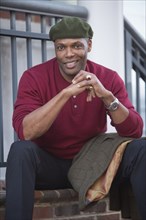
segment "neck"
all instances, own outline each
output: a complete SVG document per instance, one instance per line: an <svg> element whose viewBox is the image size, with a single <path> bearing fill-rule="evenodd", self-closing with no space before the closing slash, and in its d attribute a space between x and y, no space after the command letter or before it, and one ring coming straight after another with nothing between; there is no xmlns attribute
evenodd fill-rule
<svg viewBox="0 0 146 220"><path fill-rule="evenodd" d="M72 75L68 75L62 72L62 71L59 67L60 73L65 80L70 83L72 83L73 78L77 75L76 74Z"/></svg>

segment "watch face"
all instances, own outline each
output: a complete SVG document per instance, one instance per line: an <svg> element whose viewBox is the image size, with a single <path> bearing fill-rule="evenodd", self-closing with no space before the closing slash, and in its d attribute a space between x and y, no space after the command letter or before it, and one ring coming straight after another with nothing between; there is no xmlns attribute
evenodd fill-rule
<svg viewBox="0 0 146 220"><path fill-rule="evenodd" d="M118 108L119 104L118 98L117 100L116 98L110 105L108 109L110 111L114 111Z"/></svg>
<svg viewBox="0 0 146 220"><path fill-rule="evenodd" d="M118 105L118 103L113 103L112 109L114 110L117 109Z"/></svg>

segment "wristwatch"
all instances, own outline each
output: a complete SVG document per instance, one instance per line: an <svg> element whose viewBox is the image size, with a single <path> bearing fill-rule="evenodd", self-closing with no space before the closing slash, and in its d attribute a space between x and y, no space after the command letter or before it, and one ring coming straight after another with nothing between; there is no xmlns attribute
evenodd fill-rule
<svg viewBox="0 0 146 220"><path fill-rule="evenodd" d="M114 101L109 104L111 105L106 106L106 109L109 111L114 111L118 109L119 105L119 101L116 97Z"/></svg>

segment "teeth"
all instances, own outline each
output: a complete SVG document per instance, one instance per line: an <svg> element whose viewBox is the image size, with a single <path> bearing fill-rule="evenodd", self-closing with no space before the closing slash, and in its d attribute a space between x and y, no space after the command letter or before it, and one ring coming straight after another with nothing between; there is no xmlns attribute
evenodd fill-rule
<svg viewBox="0 0 146 220"><path fill-rule="evenodd" d="M66 63L66 66L69 68L73 68L75 65L75 61L71 62Z"/></svg>

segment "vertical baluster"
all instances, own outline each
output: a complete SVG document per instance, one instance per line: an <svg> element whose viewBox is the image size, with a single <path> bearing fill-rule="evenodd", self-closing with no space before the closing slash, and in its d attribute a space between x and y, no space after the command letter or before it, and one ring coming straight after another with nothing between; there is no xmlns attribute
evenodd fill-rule
<svg viewBox="0 0 146 220"><path fill-rule="evenodd" d="M46 40L41 40L41 44L42 58L42 62L46 61L47 59L47 45L46 47L47 43L46 45ZM42 15L41 18L41 33L46 33L46 16Z"/></svg>
<svg viewBox="0 0 146 220"><path fill-rule="evenodd" d="M146 81L145 83L145 100L144 105L145 113L144 111L145 117L145 123L144 121L145 125L145 137L146 135Z"/></svg>
<svg viewBox="0 0 146 220"><path fill-rule="evenodd" d="M11 36L11 52L12 68L12 81L13 97L13 102L14 102L16 98L17 86L17 51L16 38L15 36ZM10 21L11 29L14 30L16 29L16 16L15 12L11 12L11 17Z"/></svg>
<svg viewBox="0 0 146 220"><path fill-rule="evenodd" d="M4 162L4 151L3 146L4 148L3 133L3 107L2 109L3 104L2 106L3 101L2 86L2 72L0 67L0 164ZM1 58L0 61L0 66L2 66L1 63Z"/></svg>
<svg viewBox="0 0 146 220"><path fill-rule="evenodd" d="M17 92L17 75L18 77L17 72L17 51L16 36L11 36L11 55L12 71L12 83L13 99L13 103L14 103L16 98ZM12 30L16 30L16 13L12 11L10 14L10 25ZM14 140L17 140L17 136L15 132L14 133Z"/></svg>
<svg viewBox="0 0 146 220"><path fill-rule="evenodd" d="M131 52L132 48L132 44L131 37L127 30L125 30L125 77L126 85L129 97L132 102L132 87L131 80L132 82L131 78L132 62L132 58L130 50Z"/></svg>
<svg viewBox="0 0 146 220"><path fill-rule="evenodd" d="M136 100L137 106L137 110L140 114L140 81L139 83L140 79L140 74L137 68L136 71Z"/></svg>
<svg viewBox="0 0 146 220"><path fill-rule="evenodd" d="M28 68L32 67L32 42L31 38L27 38L26 41L27 51L26 55L27 53L27 66ZM26 31L31 32L31 15L30 14L26 14Z"/></svg>

